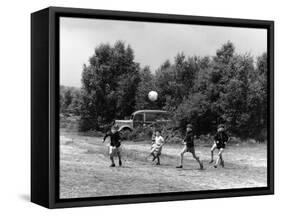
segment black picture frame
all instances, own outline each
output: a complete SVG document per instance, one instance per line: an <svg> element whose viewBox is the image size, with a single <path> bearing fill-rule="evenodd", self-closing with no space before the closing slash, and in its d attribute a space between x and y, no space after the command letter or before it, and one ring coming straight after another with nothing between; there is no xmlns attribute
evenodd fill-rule
<svg viewBox="0 0 281 216"><path fill-rule="evenodd" d="M274 21L239 19L208 17L132 12L101 10L69 8L55 7L50 7L31 14L31 201L48 208L55 208L87 206L138 203L213 198L245 196L274 194ZM267 187L259 188L234 189L202 191L136 195L127 195L107 197L82 198L66 199L59 199L59 87L59 17L68 17L91 18L152 22L193 24L200 25L225 26L255 28L267 28L268 74L268 129L267 170Z"/></svg>

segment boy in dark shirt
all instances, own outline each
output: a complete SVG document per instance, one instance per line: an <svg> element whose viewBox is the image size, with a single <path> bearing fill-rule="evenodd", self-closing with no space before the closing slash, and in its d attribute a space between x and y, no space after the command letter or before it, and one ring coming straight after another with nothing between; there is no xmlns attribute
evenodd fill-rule
<svg viewBox="0 0 281 216"><path fill-rule="evenodd" d="M113 125L115 126L112 126L111 130L106 133L103 139L103 143L105 141L107 137L110 137L109 155L110 157L111 163L110 167L115 167L114 156L117 155L119 160L119 166L122 166L121 155L121 147L120 149L121 144L121 140L120 135L118 131L119 127L117 125Z"/></svg>
<svg viewBox="0 0 281 216"><path fill-rule="evenodd" d="M214 166L216 168L217 168L219 161L222 167L224 167L224 161L222 157L222 154L225 148L226 142L227 142L229 138L225 131L225 126L221 124L218 127L217 132L214 137L214 143L211 149L211 159L210 163L213 163L213 153L216 148L219 150L218 157Z"/></svg>
<svg viewBox="0 0 281 216"><path fill-rule="evenodd" d="M195 153L194 142L194 136L191 124L188 124L186 129L186 133L185 137L183 141L184 146L185 145L180 154L180 165L175 168L182 168L183 166L183 157L186 152L190 152L195 160L199 163L200 167L200 169L203 169L203 164L200 160L198 156L197 157Z"/></svg>

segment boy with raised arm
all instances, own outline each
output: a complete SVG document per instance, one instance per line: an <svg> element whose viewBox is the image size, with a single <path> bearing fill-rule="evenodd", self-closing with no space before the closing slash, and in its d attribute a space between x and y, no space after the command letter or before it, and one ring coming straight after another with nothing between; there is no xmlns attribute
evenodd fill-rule
<svg viewBox="0 0 281 216"><path fill-rule="evenodd" d="M122 166L121 155L121 147L120 149L121 144L121 140L120 135L118 131L119 127L116 125L115 125L111 127L111 130L106 133L103 139L103 143L105 141L107 137L110 137L109 155L111 162L110 168L111 167L115 167L114 156L117 155L119 160L119 166Z"/></svg>

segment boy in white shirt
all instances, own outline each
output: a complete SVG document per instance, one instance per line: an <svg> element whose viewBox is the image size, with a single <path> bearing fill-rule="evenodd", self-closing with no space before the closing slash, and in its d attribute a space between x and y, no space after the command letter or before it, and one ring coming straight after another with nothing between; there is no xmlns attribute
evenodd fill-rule
<svg viewBox="0 0 281 216"><path fill-rule="evenodd" d="M153 162L156 158L157 160L157 161L156 165L160 165L160 157L162 149L162 147L164 144L164 139L161 135L161 134L159 130L156 130L155 137L155 141L152 145L150 154L153 156Z"/></svg>

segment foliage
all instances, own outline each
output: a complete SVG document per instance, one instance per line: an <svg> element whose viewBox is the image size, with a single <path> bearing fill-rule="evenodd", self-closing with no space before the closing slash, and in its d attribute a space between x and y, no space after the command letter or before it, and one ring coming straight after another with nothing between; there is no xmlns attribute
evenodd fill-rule
<svg viewBox="0 0 281 216"><path fill-rule="evenodd" d="M267 84L266 75L266 53L258 58L256 68L253 57L248 54L241 55L235 54L235 50L234 46L231 42L227 42L217 53L207 67L201 68L198 73L190 96L186 96L176 110L176 116L182 123L182 128L186 123L191 122L195 126L197 134L206 134L214 132L217 124L222 123L226 124L230 133L241 138L246 138L250 137L262 140L266 138L266 114L267 108L266 101L267 93L266 88Z"/></svg>
<svg viewBox="0 0 281 216"><path fill-rule="evenodd" d="M78 88L72 87L60 86L60 113L63 115L74 115L78 116L80 113L81 94L80 89Z"/></svg>
<svg viewBox="0 0 281 216"><path fill-rule="evenodd" d="M135 103L136 86L138 85L139 79L139 64L134 61L134 53L130 46L125 46L124 42L118 40L113 47L108 44L102 44L96 48L94 54L89 61L89 65L84 65L82 76L82 90L83 94L82 98L80 131L83 131L91 129L98 129L101 125L106 124L117 118L122 118L126 115L130 115L134 111Z"/></svg>
<svg viewBox="0 0 281 216"><path fill-rule="evenodd" d="M230 134L243 138L254 138L258 140L266 140L267 116L267 54L265 53L256 58L247 53L243 54L236 53L234 44L229 41L216 51L216 56L185 56L183 52L176 55L173 62L166 61L153 73L147 65L143 68L135 61L133 49L121 41L117 41L113 46L106 44L100 44L95 50L94 54L90 57L88 65L84 65L82 73L82 89L78 89L66 87L61 87L61 113L65 114L80 115L79 126L80 131L95 130L102 130L103 125L108 125L115 119L123 119L135 111L142 109L160 109L170 111L173 115L173 120L178 123L176 128L172 129L164 128L167 133L183 134L187 123L193 123L195 135L209 135L215 132L217 124L225 123ZM136 140L140 136L148 136L147 132L137 129L128 137ZM150 90L158 91L158 98L157 102L151 102L147 96Z"/></svg>
<svg viewBox="0 0 281 216"><path fill-rule="evenodd" d="M140 80L139 85L138 83L135 99L136 103L135 106L135 110L148 109L161 109L161 105L159 101L161 101L161 95L156 102L153 102L149 100L148 95L149 92L156 89L155 82L155 77L151 72L149 68L147 66L142 69L141 69L139 74Z"/></svg>

